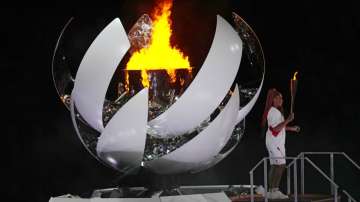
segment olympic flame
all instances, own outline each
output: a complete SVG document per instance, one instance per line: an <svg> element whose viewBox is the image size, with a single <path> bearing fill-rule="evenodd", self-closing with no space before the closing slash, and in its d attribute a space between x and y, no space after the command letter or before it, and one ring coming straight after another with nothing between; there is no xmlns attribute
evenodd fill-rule
<svg viewBox="0 0 360 202"><path fill-rule="evenodd" d="M172 36L171 22L170 18L172 5L172 0L165 0L158 5L153 14L153 23L151 41L148 47L143 48L138 51L133 53L127 64L126 69L129 70L141 70L142 83L144 87L149 87L149 84L147 72L149 70L166 70L166 71L170 78L170 82L173 83L176 81L176 69L187 69L190 74L192 69L187 56L184 55L178 48L171 46L170 42L171 34ZM129 85L128 76L125 78L127 79L126 84Z"/></svg>

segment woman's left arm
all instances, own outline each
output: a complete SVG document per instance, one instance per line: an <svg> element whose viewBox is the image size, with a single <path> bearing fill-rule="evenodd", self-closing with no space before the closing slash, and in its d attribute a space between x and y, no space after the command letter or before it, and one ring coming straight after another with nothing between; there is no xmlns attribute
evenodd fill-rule
<svg viewBox="0 0 360 202"><path fill-rule="evenodd" d="M299 132L300 132L300 127L298 126L286 126L286 131Z"/></svg>

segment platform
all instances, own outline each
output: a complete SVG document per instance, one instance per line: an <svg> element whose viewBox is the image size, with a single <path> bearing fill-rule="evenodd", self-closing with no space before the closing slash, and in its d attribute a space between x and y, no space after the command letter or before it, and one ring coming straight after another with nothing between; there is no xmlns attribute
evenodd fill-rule
<svg viewBox="0 0 360 202"><path fill-rule="evenodd" d="M330 195L316 194L306 194L304 195L298 195L298 202L334 202L334 197ZM238 195L240 196L236 196L230 197L230 198L232 202L250 202L251 200L250 195ZM294 202L294 196L292 195L288 198L290 199L276 199L272 200L270 199L267 201L272 202ZM259 195L255 195L254 200L254 201L259 202L265 201L263 196ZM338 200L339 201L341 201L339 195Z"/></svg>
<svg viewBox="0 0 360 202"><path fill-rule="evenodd" d="M58 197L52 197L49 202L85 202L89 201L93 202L97 201L106 202L104 201L115 202L151 201L153 202L162 201L160 202L169 201L174 202L178 201L185 202L205 202L209 201L214 202L251 202L250 191L250 185L210 185L208 186L181 186L175 189L158 191L150 190L144 187L113 188L94 190L91 195L79 197L81 196L66 195ZM320 194L307 194L303 195L298 195L298 202L334 202L334 197L330 195ZM293 196L291 195L289 199L277 200L267 200L270 202L291 202L295 201ZM254 201L259 202L264 201L264 197L259 194L255 194ZM340 201L340 195L337 200Z"/></svg>

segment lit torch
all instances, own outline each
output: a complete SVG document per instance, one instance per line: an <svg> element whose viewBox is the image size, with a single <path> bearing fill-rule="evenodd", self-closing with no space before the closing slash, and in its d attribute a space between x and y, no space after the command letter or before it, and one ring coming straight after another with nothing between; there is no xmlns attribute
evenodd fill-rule
<svg viewBox="0 0 360 202"><path fill-rule="evenodd" d="M291 104L290 113L293 113L294 102L297 90L297 80L296 75L297 77L298 72L296 71L293 76L294 77L290 80L290 84L291 98Z"/></svg>

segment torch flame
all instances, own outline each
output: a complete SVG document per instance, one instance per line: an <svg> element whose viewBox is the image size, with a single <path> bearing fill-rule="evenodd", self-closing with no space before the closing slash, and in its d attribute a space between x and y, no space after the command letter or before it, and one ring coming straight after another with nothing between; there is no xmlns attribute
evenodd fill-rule
<svg viewBox="0 0 360 202"><path fill-rule="evenodd" d="M291 80L297 80L297 77L296 77L298 73L298 71L296 71L293 76L293 79Z"/></svg>
<svg viewBox="0 0 360 202"><path fill-rule="evenodd" d="M172 47L170 43L170 38L172 33L170 16L171 14L172 0L166 0L162 2L156 10L153 16L154 20L152 30L152 34L151 41L148 47L141 49L133 54L129 60L126 67L127 70L141 70L142 79L142 83L144 87L149 87L149 82L147 78L147 70L158 70L162 69L166 70L170 78L170 82L173 83L176 81L176 76L175 69L186 69L191 73L191 67L187 56L185 56L180 50L175 47ZM128 76L126 82L128 85Z"/></svg>

